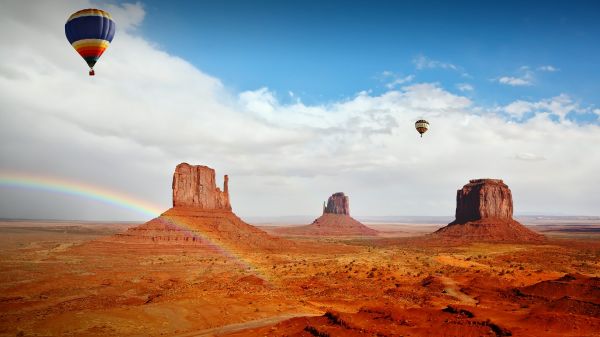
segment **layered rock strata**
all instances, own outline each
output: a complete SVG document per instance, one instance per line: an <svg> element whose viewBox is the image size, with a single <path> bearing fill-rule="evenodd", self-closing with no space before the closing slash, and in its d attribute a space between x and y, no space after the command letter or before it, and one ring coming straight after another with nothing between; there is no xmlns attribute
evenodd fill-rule
<svg viewBox="0 0 600 337"><path fill-rule="evenodd" d="M325 206L324 207L323 214L337 214L350 215L349 201L349 197L342 192L337 192L330 196Z"/></svg>
<svg viewBox="0 0 600 337"><path fill-rule="evenodd" d="M113 240L129 243L147 243L189 245L201 246L218 250L225 250L241 248L260 248L264 249L279 248L284 240L270 236L265 232L246 223L233 213L229 199L228 176L224 175L224 184L222 192L216 185L215 178L215 171L209 167L199 165L195 166L185 163L177 165L174 173L172 185L173 207L156 218L136 227L128 229L125 233L114 236ZM292 245L288 241L287 246Z"/></svg>
<svg viewBox="0 0 600 337"><path fill-rule="evenodd" d="M433 236L442 239L458 241L527 242L535 242L543 240L543 236L528 229L513 218L513 203L511 190L501 179L474 179L457 191L455 220L448 225L435 232Z"/></svg>

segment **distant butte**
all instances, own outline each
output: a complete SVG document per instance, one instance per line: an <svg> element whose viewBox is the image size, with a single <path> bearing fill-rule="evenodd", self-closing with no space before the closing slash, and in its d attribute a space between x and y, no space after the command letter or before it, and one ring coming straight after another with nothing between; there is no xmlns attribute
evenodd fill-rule
<svg viewBox="0 0 600 337"><path fill-rule="evenodd" d="M342 192L337 192L330 196L323 207L323 215L314 220L312 224L304 226L291 227L285 228L280 228L276 231L282 234L306 236L376 236L379 232L370 228L361 223L350 216L349 197Z"/></svg>
<svg viewBox="0 0 600 337"><path fill-rule="evenodd" d="M532 231L513 219L513 203L511 190L501 179L474 179L457 191L455 221L433 233L433 237L453 241L527 242L536 242L544 240L544 236Z"/></svg>
<svg viewBox="0 0 600 337"><path fill-rule="evenodd" d="M342 192L338 192L330 196L326 204L324 205L323 214L335 214L350 215L349 201L349 197Z"/></svg>
<svg viewBox="0 0 600 337"><path fill-rule="evenodd" d="M229 197L228 176L224 175L224 184L222 192L216 185L215 170L206 166L181 163L175 169L172 185L173 207L162 214L158 217L114 237L115 240L130 243L150 243L204 246L208 248L220 249L224 247L269 249L279 247L284 240L270 236L265 232L246 223L233 213Z"/></svg>

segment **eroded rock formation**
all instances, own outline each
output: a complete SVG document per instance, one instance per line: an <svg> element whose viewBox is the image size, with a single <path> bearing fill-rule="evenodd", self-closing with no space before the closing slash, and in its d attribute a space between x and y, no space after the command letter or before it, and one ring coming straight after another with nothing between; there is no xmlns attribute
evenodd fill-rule
<svg viewBox="0 0 600 337"><path fill-rule="evenodd" d="M498 179L474 179L457 191L455 220L445 227L440 229L434 233L435 237L459 241L494 241L529 242L543 240L543 236L528 229L513 219L513 204L511 191L503 181Z"/></svg>
<svg viewBox="0 0 600 337"><path fill-rule="evenodd" d="M221 209L226 210L231 210L228 191L228 176L224 175L224 187L222 192L216 185L215 176L215 170L206 166L197 165L193 166L186 163L180 163L176 168L173 177L172 187L173 199L173 207L188 207L209 210Z"/></svg>
<svg viewBox="0 0 600 337"><path fill-rule="evenodd" d="M324 206L323 214L343 214L348 215L350 214L349 201L349 197L342 192L337 192L330 196L325 207Z"/></svg>
<svg viewBox="0 0 600 337"><path fill-rule="evenodd" d="M323 207L323 215L314 220L312 224L304 226L291 227L285 228L280 228L277 232L282 234L306 236L375 236L379 232L370 228L361 223L350 216L349 201L349 197L342 192L337 192L330 196L327 202Z"/></svg>
<svg viewBox="0 0 600 337"><path fill-rule="evenodd" d="M454 223L463 223L480 220L486 218L494 218L504 220L512 220L513 210L512 195L508 186L498 179L474 179L457 191L456 202L457 203Z"/></svg>
<svg viewBox="0 0 600 337"><path fill-rule="evenodd" d="M144 243L190 245L198 246L219 251L232 249L245 248L277 249L283 246L290 247L295 244L273 237L261 230L246 223L233 213L229 199L228 176L224 175L224 186L222 191L216 186L214 169L206 166L197 166L181 163L175 169L172 186L173 207L156 218L136 227L128 229L125 233L117 235L112 240L128 243Z"/></svg>

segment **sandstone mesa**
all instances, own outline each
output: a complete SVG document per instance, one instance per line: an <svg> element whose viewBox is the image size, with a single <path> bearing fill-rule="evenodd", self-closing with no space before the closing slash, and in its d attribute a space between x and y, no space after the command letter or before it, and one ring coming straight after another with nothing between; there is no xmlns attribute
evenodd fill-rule
<svg viewBox="0 0 600 337"><path fill-rule="evenodd" d="M457 191L455 220L448 225L436 231L432 236L443 239L455 241L526 242L535 242L542 241L545 237L528 229L513 218L513 205L511 189L500 179L474 179Z"/></svg>

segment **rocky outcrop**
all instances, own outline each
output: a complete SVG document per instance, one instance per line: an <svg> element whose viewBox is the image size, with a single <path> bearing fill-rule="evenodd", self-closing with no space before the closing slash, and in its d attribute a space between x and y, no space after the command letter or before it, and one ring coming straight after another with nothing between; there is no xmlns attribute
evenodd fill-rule
<svg viewBox="0 0 600 337"><path fill-rule="evenodd" d="M277 233L286 235L309 236L374 236L378 235L378 231L370 228L361 223L350 216L349 201L349 197L342 192L338 192L330 196L327 202L323 207L323 212L322 216L314 220L312 224L304 226L288 227L276 229Z"/></svg>
<svg viewBox="0 0 600 337"><path fill-rule="evenodd" d="M227 210L231 210L228 191L228 176L224 175L224 187L222 192L216 185L214 169L204 166L199 165L193 166L186 163L180 163L176 168L173 177L172 187L173 199L173 207L187 207L199 209L214 210L218 209Z"/></svg>
<svg viewBox="0 0 600 337"><path fill-rule="evenodd" d="M463 223L480 220L486 218L494 218L507 221L512 220L513 210L512 195L508 186L498 179L474 179L457 191L456 202L456 220L452 223Z"/></svg>
<svg viewBox="0 0 600 337"><path fill-rule="evenodd" d="M314 220L313 223L303 228L298 227L300 230L299 234L303 235L322 236L376 236L379 232L370 228L346 214L336 214L326 213Z"/></svg>
<svg viewBox="0 0 600 337"><path fill-rule="evenodd" d="M130 243L145 243L179 245L190 245L216 251L243 249L280 249L283 240L271 236L259 229L246 223L230 211L206 210L198 210L187 208L171 208L156 218L136 227L128 229L124 234L118 234L115 238L119 241Z"/></svg>
<svg viewBox="0 0 600 337"><path fill-rule="evenodd" d="M342 192L337 192L329 197L327 203L324 208L323 214L339 214L350 215L349 201L349 197Z"/></svg>
<svg viewBox="0 0 600 337"><path fill-rule="evenodd" d="M172 187L173 207L156 218L136 227L128 229L125 233L114 236L110 240L126 243L143 243L179 245L188 245L221 251L225 251L241 249L279 249L283 247L294 247L293 243L271 236L265 232L246 223L233 213L229 199L228 176L225 174L223 191L216 187L214 170L206 166L195 166L185 163L177 165L174 173Z"/></svg>
<svg viewBox="0 0 600 337"><path fill-rule="evenodd" d="M513 219L513 207L512 194L508 186L498 179L474 179L457 191L455 220L448 225L435 232L433 236L440 239L463 242L478 241L505 242L535 242L542 241L545 237L528 229Z"/></svg>

